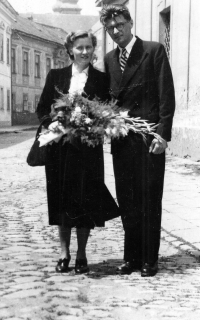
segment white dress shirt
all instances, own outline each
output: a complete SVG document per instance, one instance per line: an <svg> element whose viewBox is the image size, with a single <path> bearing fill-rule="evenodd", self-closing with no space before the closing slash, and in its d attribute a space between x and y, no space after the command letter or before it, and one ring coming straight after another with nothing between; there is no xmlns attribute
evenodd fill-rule
<svg viewBox="0 0 200 320"><path fill-rule="evenodd" d="M126 58L128 59L129 56L133 46L136 40L136 38L134 35L131 40L125 48L127 52L126 53ZM120 60L122 53L122 51L124 48L119 47L120 52L119 57Z"/></svg>
<svg viewBox="0 0 200 320"><path fill-rule="evenodd" d="M75 94L82 94L84 90L85 85L87 81L88 75L88 71L89 67L88 67L81 72L79 72L74 64L72 66L72 74L69 91L69 95L73 96Z"/></svg>

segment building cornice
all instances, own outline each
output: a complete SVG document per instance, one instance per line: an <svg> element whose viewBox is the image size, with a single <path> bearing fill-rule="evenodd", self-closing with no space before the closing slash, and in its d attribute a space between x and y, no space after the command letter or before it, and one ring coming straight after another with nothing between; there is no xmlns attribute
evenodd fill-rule
<svg viewBox="0 0 200 320"><path fill-rule="evenodd" d="M13 12L6 6L5 5L5 4L1 2L0 5L0 12L2 12L3 16L4 14L6 18L12 21L16 21L16 15L18 15L18 13L14 11Z"/></svg>
<svg viewBox="0 0 200 320"><path fill-rule="evenodd" d="M58 46L63 46L64 48L64 44L62 44L58 42L50 40L43 38L33 35L29 34L31 33L26 33L18 30L16 29L12 29L12 32L15 33L17 34L15 35L17 35L25 41L22 37L24 36L30 38L35 39L33 40L37 40L48 43L51 43L57 46L60 45Z"/></svg>
<svg viewBox="0 0 200 320"><path fill-rule="evenodd" d="M106 5L119 4L125 4L129 1L127 0L95 0L96 7L103 7L101 6L108 4Z"/></svg>

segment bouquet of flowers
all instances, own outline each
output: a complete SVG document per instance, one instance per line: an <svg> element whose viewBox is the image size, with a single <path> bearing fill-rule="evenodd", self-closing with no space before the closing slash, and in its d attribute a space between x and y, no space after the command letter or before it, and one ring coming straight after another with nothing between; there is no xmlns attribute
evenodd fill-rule
<svg viewBox="0 0 200 320"><path fill-rule="evenodd" d="M63 143L67 142L72 142L74 138L79 138L81 142L93 147L104 142L104 138L105 136L112 139L116 138L125 137L130 130L138 134L142 135L144 142L148 133L158 138L160 137L153 131L159 125L156 125L140 118L136 118L128 116L128 112L118 108L115 101L112 101L108 103L104 103L98 100L99 99L90 100L77 93L73 95L60 93L60 97L52 107L51 117L53 121L47 130L39 136L40 146L45 145L53 141L58 142L63 136Z"/></svg>

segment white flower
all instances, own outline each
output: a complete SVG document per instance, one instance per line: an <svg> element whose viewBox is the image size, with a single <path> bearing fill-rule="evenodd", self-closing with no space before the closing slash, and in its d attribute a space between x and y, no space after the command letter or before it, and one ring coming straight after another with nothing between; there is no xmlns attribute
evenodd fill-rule
<svg viewBox="0 0 200 320"><path fill-rule="evenodd" d="M75 120L75 124L78 125L81 123L81 118L79 117L77 117L73 120Z"/></svg>
<svg viewBox="0 0 200 320"><path fill-rule="evenodd" d="M85 123L88 124L92 122L92 120L88 117L86 118L85 119Z"/></svg>
<svg viewBox="0 0 200 320"><path fill-rule="evenodd" d="M111 129L110 128L106 128L105 131L107 135L110 135L111 133Z"/></svg>
<svg viewBox="0 0 200 320"><path fill-rule="evenodd" d="M76 106L74 110L76 113L81 113L81 108L78 106Z"/></svg>
<svg viewBox="0 0 200 320"><path fill-rule="evenodd" d="M124 117L128 117L128 110L126 111L121 111L119 112L120 116Z"/></svg>
<svg viewBox="0 0 200 320"><path fill-rule="evenodd" d="M120 127L120 132L122 136L126 136L128 132L128 130L126 130L123 126L121 129Z"/></svg>
<svg viewBox="0 0 200 320"><path fill-rule="evenodd" d="M109 112L107 111L103 111L102 114L103 117L105 117L109 115Z"/></svg>
<svg viewBox="0 0 200 320"><path fill-rule="evenodd" d="M76 116L75 112L74 111L71 113L70 122L74 121L74 120Z"/></svg>
<svg viewBox="0 0 200 320"><path fill-rule="evenodd" d="M115 126L116 124L117 126L117 120L115 119L111 119L111 123L110 121L111 125Z"/></svg>
<svg viewBox="0 0 200 320"><path fill-rule="evenodd" d="M118 130L114 127L111 131L113 135L116 135L117 131Z"/></svg>

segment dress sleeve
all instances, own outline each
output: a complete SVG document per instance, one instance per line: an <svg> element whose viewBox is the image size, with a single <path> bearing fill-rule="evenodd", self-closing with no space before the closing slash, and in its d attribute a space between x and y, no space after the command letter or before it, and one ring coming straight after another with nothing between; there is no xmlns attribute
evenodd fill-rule
<svg viewBox="0 0 200 320"><path fill-rule="evenodd" d="M47 76L45 84L36 110L37 115L40 121L48 120L46 122L50 123L51 121L50 113L51 111L51 106L54 102L54 92L55 90L53 76L53 70L50 70L50 71Z"/></svg>

